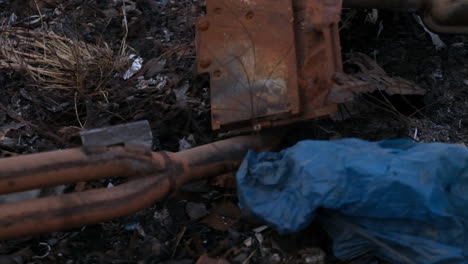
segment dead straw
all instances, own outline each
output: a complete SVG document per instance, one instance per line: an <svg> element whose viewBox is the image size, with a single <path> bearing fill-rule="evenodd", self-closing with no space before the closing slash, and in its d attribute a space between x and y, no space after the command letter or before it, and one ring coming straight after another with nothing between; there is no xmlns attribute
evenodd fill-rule
<svg viewBox="0 0 468 264"><path fill-rule="evenodd" d="M10 69L20 72L25 72L30 78L35 86L47 89L59 89L82 92L98 92L102 90L116 71L122 71L129 63L126 47L120 47L119 52L114 52L106 43L96 45L70 39L50 31L31 31L23 28L13 27L0 28L0 69Z"/></svg>

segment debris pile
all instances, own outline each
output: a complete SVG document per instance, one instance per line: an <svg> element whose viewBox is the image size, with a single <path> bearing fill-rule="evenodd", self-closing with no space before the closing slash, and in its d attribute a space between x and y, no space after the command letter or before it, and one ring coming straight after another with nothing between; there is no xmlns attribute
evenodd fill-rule
<svg viewBox="0 0 468 264"><path fill-rule="evenodd" d="M213 135L208 125L209 121L208 79L193 75L193 64L195 56L193 44L194 37L193 22L203 11L203 3L158 1L59 1L37 1L38 9L34 1L0 1L0 39L2 43L0 51L0 99L0 121L9 126L23 124L21 128L8 131L0 143L2 150L17 153L29 153L79 145L78 133L82 130L103 127L145 119L151 121L155 138L153 148L178 151L179 141L192 135L198 144L212 141ZM135 62L139 62L139 67L130 70ZM18 8L26 2L27 8Z"/></svg>
<svg viewBox="0 0 468 264"><path fill-rule="evenodd" d="M8 32L0 38L6 42L3 58L9 58L0 71L0 158L79 145L79 131L146 119L150 122L153 136L152 149L176 151L188 149L214 140L217 136L211 131L209 111L209 82L206 76L195 75L194 20L206 12L204 1L199 0L51 1L0 0L1 32ZM0 242L0 262L15 263L161 263L165 264L206 263L340 263L334 258L329 236L315 223L299 234L283 236L242 212L237 205L235 176L227 173L209 181L202 181L185 186L165 200L132 216L69 231ZM343 51L366 54L391 76L400 76L415 83L428 92L422 105L405 98L385 97L378 93L356 99L360 110L353 112L348 105L342 106L341 113L347 120L317 120L294 127L295 135L288 138L293 143L303 138L326 139L353 137L377 140L401 137L427 141L442 141L468 144L468 105L465 99L468 95L467 37L440 35L447 47L437 50L429 37L411 15L380 12L374 24L366 22L367 13L358 11L341 31ZM118 185L121 179L106 179L67 186L63 192L80 192L94 187L111 188ZM29 39L25 46L16 41L19 37ZM80 48L85 57L76 57L75 50ZM44 46L44 39L57 44Z"/></svg>

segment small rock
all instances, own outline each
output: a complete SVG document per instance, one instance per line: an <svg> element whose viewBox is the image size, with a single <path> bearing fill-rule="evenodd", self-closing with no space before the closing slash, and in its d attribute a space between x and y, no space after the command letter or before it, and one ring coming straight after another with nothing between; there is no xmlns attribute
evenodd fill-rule
<svg viewBox="0 0 468 264"><path fill-rule="evenodd" d="M204 203L198 203L188 202L186 206L186 212L188 216L189 216L191 220L197 220L207 215L208 213L208 211Z"/></svg>
<svg viewBox="0 0 468 264"><path fill-rule="evenodd" d="M303 259L304 263L311 264L325 264L325 253L319 248L310 248L303 251L302 258Z"/></svg>
<svg viewBox="0 0 468 264"><path fill-rule="evenodd" d="M155 211L153 216L155 220L159 221L163 221L164 220L170 216L168 210L165 208L159 211Z"/></svg>
<svg viewBox="0 0 468 264"><path fill-rule="evenodd" d="M142 247L143 252L150 252L150 255L154 257L160 257L164 249L164 247L160 240L155 237L149 236L147 236L142 246L143 248Z"/></svg>
<svg viewBox="0 0 468 264"><path fill-rule="evenodd" d="M192 264L194 263L193 260L189 259L182 259L180 260L170 260L162 262L160 263L163 264Z"/></svg>
<svg viewBox="0 0 468 264"><path fill-rule="evenodd" d="M256 233L260 233L264 231L269 228L268 226L264 225L259 227L258 227L252 230Z"/></svg>
<svg viewBox="0 0 468 264"><path fill-rule="evenodd" d="M324 264L323 259L318 256L305 256L304 258L304 262L308 264Z"/></svg>
<svg viewBox="0 0 468 264"><path fill-rule="evenodd" d="M277 253L276 253L270 256L270 263L274 264L279 263L281 262L281 258L279 254Z"/></svg>
<svg viewBox="0 0 468 264"><path fill-rule="evenodd" d="M114 8L110 8L110 9L103 10L102 13L108 18L112 18L117 17L119 16L119 12L118 10Z"/></svg>
<svg viewBox="0 0 468 264"><path fill-rule="evenodd" d="M22 258L23 257L17 256L0 256L0 263L5 264L21 264L25 263Z"/></svg>
<svg viewBox="0 0 468 264"><path fill-rule="evenodd" d="M58 239L54 238L52 238L48 240L47 243L52 246L54 246L59 242Z"/></svg>
<svg viewBox="0 0 468 264"><path fill-rule="evenodd" d="M165 208L159 211L155 211L154 215L153 213L153 218L158 222L164 225L168 225L171 221L170 215L168 210Z"/></svg>
<svg viewBox="0 0 468 264"><path fill-rule="evenodd" d="M194 138L193 134L191 134L187 137L185 137L180 140L179 141L179 151L188 150L186 149L191 149L196 143L195 139Z"/></svg>
<svg viewBox="0 0 468 264"><path fill-rule="evenodd" d="M257 240L259 243L260 244L264 243L263 242L263 236L259 233L255 233L255 236Z"/></svg>
<svg viewBox="0 0 468 264"><path fill-rule="evenodd" d="M201 256L200 257L196 263L197 264L229 264L229 263L226 259L222 258L211 258L206 254L205 254Z"/></svg>
<svg viewBox="0 0 468 264"><path fill-rule="evenodd" d="M183 138L179 140L179 151L182 151L187 150L192 148L192 145L184 138Z"/></svg>
<svg viewBox="0 0 468 264"><path fill-rule="evenodd" d="M254 238L250 237L248 238L243 242L246 247L251 247L253 243L253 239Z"/></svg>
<svg viewBox="0 0 468 264"><path fill-rule="evenodd" d="M260 254L263 259L265 259L269 258L272 254L272 249L267 247L260 246Z"/></svg>
<svg viewBox="0 0 468 264"><path fill-rule="evenodd" d="M240 233L235 231L229 231L228 236L229 239L236 241L240 238Z"/></svg>
<svg viewBox="0 0 468 264"><path fill-rule="evenodd" d="M0 138L0 146L4 146L2 147L13 149L17 144L17 140L13 139L14 138L2 137L4 138Z"/></svg>
<svg viewBox="0 0 468 264"><path fill-rule="evenodd" d="M450 45L455 48L460 48L464 47L464 43L462 42L457 42L459 43L454 43Z"/></svg>
<svg viewBox="0 0 468 264"><path fill-rule="evenodd" d="M244 263L244 261L250 256L246 253L240 253L240 254L236 256L233 259L232 257L232 262L235 263Z"/></svg>
<svg viewBox="0 0 468 264"><path fill-rule="evenodd" d="M176 97L178 104L183 105L185 105L187 102L187 98L186 94L190 86L189 84L185 84L180 87L175 89L174 88L174 93Z"/></svg>
<svg viewBox="0 0 468 264"><path fill-rule="evenodd" d="M154 62L150 60L149 63L151 62L151 67L148 68L145 74L145 77L149 77L150 78L157 75L159 73L164 70L164 69L166 65L166 60L160 60L154 61Z"/></svg>

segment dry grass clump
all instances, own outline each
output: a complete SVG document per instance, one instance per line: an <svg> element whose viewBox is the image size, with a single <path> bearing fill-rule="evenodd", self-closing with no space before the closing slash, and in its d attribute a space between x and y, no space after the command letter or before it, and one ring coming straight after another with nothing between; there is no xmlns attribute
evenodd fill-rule
<svg viewBox="0 0 468 264"><path fill-rule="evenodd" d="M72 91L89 92L102 90L116 71L120 72L130 65L126 47L122 46L119 51L115 52L106 44L96 45L70 39L56 34L50 31L31 31L23 28L13 27L0 28L0 69L12 69L19 72L25 72L33 82L32 84L41 88L54 89L64 89Z"/></svg>

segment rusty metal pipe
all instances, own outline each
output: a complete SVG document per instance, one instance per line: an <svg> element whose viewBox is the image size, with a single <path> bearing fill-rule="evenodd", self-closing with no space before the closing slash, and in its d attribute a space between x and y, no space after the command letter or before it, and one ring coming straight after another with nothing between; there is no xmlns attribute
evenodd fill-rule
<svg viewBox="0 0 468 264"><path fill-rule="evenodd" d="M344 7L355 8L366 8L387 9L419 9L425 7L429 0L343 0Z"/></svg>
<svg viewBox="0 0 468 264"><path fill-rule="evenodd" d="M343 0L343 7L356 8L366 8L389 9L415 9L421 11L424 18L423 20L426 26L433 31L443 33L468 33L468 6L468 0L459 0L455 1L451 0Z"/></svg>
<svg viewBox="0 0 468 264"><path fill-rule="evenodd" d="M4 240L23 236L63 230L108 220L133 213L150 205L168 194L170 184L168 178L154 175L152 177L129 182L109 189L98 189L77 193L67 194L56 197L49 197L0 205L0 240Z"/></svg>
<svg viewBox="0 0 468 264"><path fill-rule="evenodd" d="M83 192L43 198L0 205L0 240L22 236L62 230L100 222L131 214L149 206L167 195L174 189L190 181L220 174L235 170L239 165L247 151L251 149L259 151L272 149L279 141L276 136L245 136L225 140L177 153L158 152L152 153L150 158L154 171L144 176L132 179L128 182L112 188L91 190ZM12 168L5 160L12 162L25 161L28 166L34 170L43 169L58 162L62 164L83 164L88 159L80 149L60 151L43 154L32 155L16 158L11 158L0 160L0 175L6 167L10 173ZM60 172L70 172L66 169L55 172L58 174L37 174L29 180L40 182L40 185L49 184L48 179L55 183ZM81 180L88 177L90 170L85 170L81 176L77 165L74 180ZM23 181L29 167L24 167L19 178ZM56 154L69 153L62 156L63 160L58 161ZM42 157L56 158L48 161ZM39 161L38 165L31 162L35 160ZM115 149L111 149L109 153L114 153ZM109 173L104 174L108 176L113 176ZM9 180L16 180L14 176Z"/></svg>
<svg viewBox="0 0 468 264"><path fill-rule="evenodd" d="M21 156L10 158L0 159L0 194L5 194L57 185L75 183L79 181L86 181L112 177L119 177L136 176L146 174L155 170L155 165L150 157L135 154L127 151L121 147L116 147L101 154L89 155L82 149L73 149Z"/></svg>
<svg viewBox="0 0 468 264"><path fill-rule="evenodd" d="M432 0L431 7L425 16L423 20L427 27L437 32L448 33L468 33L468 0L459 0L455 1L451 0Z"/></svg>

